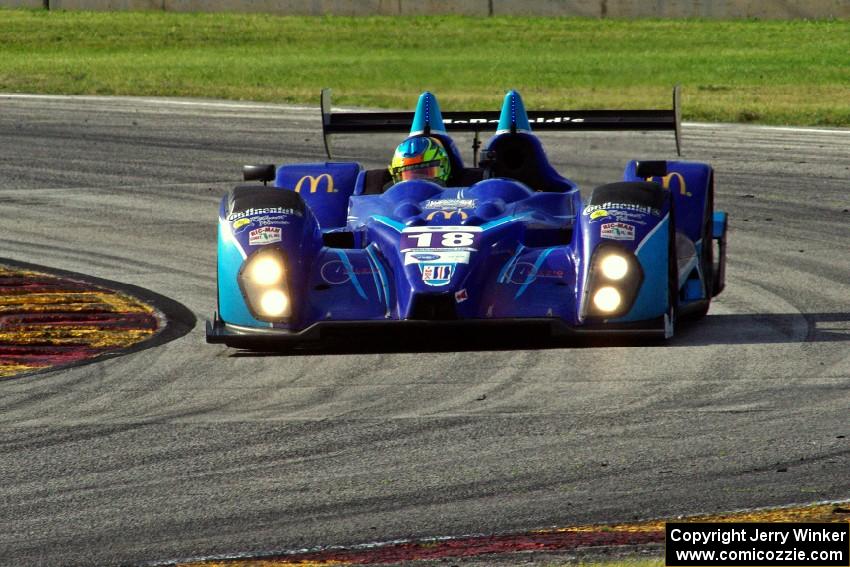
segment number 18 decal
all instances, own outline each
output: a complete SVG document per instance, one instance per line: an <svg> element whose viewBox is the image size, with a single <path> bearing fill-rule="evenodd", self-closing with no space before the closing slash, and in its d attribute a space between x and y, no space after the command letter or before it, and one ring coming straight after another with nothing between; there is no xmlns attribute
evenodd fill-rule
<svg viewBox="0 0 850 567"><path fill-rule="evenodd" d="M479 235L482 230L478 227L418 227L405 229L402 234L401 251L420 249L434 249L441 248L475 250Z"/></svg>

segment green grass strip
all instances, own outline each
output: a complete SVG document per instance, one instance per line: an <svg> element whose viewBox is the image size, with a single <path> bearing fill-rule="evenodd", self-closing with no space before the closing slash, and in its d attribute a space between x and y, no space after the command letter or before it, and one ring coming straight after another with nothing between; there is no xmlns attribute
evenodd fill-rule
<svg viewBox="0 0 850 567"><path fill-rule="evenodd" d="M0 10L0 92L184 96L316 104L320 87L335 87L335 103L411 109L419 92L428 89L436 93L444 109L498 109L505 88L519 89L530 108L648 108L669 106L670 87L682 84L685 120L850 126L850 20L801 21L599 20L566 18L370 17L287 17L231 14L103 13Z"/></svg>

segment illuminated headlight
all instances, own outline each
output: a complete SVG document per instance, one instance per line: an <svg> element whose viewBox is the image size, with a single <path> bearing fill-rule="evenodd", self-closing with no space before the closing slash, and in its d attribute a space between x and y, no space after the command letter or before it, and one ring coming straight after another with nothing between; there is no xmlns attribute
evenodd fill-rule
<svg viewBox="0 0 850 567"><path fill-rule="evenodd" d="M263 286L271 286L280 283L283 277L283 266L281 260L275 256L267 255L261 257L257 257L250 265L248 269L248 276L257 284Z"/></svg>
<svg viewBox="0 0 850 567"><path fill-rule="evenodd" d="M611 280L620 280L628 274L629 265L627 260L623 256L613 253L604 257L601 261L599 266L602 273L605 277Z"/></svg>
<svg viewBox="0 0 850 567"><path fill-rule="evenodd" d="M289 299L284 291L277 289L272 289L262 293L260 300L260 309L264 315L275 318L283 316L287 312L289 305Z"/></svg>
<svg viewBox="0 0 850 567"><path fill-rule="evenodd" d="M635 254L627 248L616 243L602 242L596 247L591 258L582 309L585 317L608 320L618 318L627 314L634 304L644 280L643 270Z"/></svg>
<svg viewBox="0 0 850 567"><path fill-rule="evenodd" d="M594 304L601 312L610 313L615 311L620 307L622 300L620 292L612 286L606 286L597 290L593 297Z"/></svg>
<svg viewBox="0 0 850 567"><path fill-rule="evenodd" d="M292 305L287 282L287 271L284 257L281 251L269 248L265 248L252 254L246 261L241 270L238 277L240 287L244 298L253 316L258 319L273 322L292 317Z"/></svg>

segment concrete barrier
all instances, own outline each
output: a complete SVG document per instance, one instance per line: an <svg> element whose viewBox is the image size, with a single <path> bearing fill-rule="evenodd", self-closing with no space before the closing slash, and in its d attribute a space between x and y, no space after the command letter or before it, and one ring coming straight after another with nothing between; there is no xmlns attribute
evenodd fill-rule
<svg viewBox="0 0 850 567"><path fill-rule="evenodd" d="M44 0L0 0L0 7L17 8L44 8Z"/></svg>
<svg viewBox="0 0 850 567"><path fill-rule="evenodd" d="M717 19L751 18L768 19L793 19L846 18L850 17L850 1L846 0L659 0L652 2L641 0L600 0L601 7L607 12L600 17L625 18L691 18L695 17Z"/></svg>
<svg viewBox="0 0 850 567"><path fill-rule="evenodd" d="M474 16L535 16L554 17L575 16L605 18L689 18L694 17L718 19L747 18L772 19L791 19L850 18L850 0L565 0L284 0L49 0L49 8L59 10L140 11L161 10L179 12L255 12L298 15L321 15L328 14L344 16L454 14ZM42 7L45 0L0 0L0 7Z"/></svg>
<svg viewBox="0 0 850 567"><path fill-rule="evenodd" d="M398 0L161 0L166 11L183 12L233 12L266 13L285 15L321 15L330 14L344 16L389 15L398 14L392 9L398 6Z"/></svg>
<svg viewBox="0 0 850 567"><path fill-rule="evenodd" d="M71 10L108 11L140 11L163 10L163 0L50 0L50 10Z"/></svg>

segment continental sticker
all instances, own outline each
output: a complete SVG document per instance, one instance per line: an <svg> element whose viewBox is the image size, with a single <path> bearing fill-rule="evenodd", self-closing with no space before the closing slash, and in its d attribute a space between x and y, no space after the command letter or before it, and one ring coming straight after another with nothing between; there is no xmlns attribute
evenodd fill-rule
<svg viewBox="0 0 850 567"><path fill-rule="evenodd" d="M659 209L642 205L626 203L607 202L600 205L590 205L584 208L583 213L586 216L590 216L596 211L612 209L630 211L656 216L660 216L661 213Z"/></svg>
<svg viewBox="0 0 850 567"><path fill-rule="evenodd" d="M281 228L272 226L264 226L250 231L249 236L249 245L256 246L270 244L282 241L281 240Z"/></svg>
<svg viewBox="0 0 850 567"><path fill-rule="evenodd" d="M300 211L295 209L283 207L267 207L265 208L251 208L235 213L230 214L227 220L233 222L241 219L259 215L277 215L296 216L300 217L304 214Z"/></svg>
<svg viewBox="0 0 850 567"><path fill-rule="evenodd" d="M605 223L601 225L600 232L601 238L616 240L628 240L633 241L635 238L635 227L629 224L620 222L615 222L611 223Z"/></svg>

